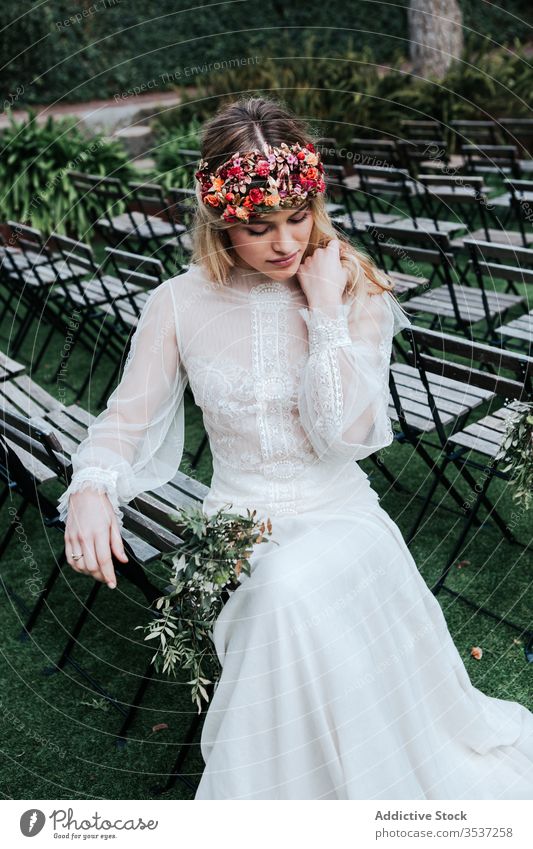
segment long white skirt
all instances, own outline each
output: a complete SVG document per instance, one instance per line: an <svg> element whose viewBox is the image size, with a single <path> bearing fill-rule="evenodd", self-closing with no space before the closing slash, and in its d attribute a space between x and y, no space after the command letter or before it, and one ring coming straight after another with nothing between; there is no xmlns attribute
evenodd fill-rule
<svg viewBox="0 0 533 849"><path fill-rule="evenodd" d="M241 585L230 597L215 624L213 639L223 670L204 722L200 748L206 765L195 799L533 799L533 713L517 702L489 697L473 686L452 639L439 604L421 576L396 524L381 507L368 484L344 505L292 515L271 516L275 541L257 545L251 560L252 576L241 575Z"/></svg>

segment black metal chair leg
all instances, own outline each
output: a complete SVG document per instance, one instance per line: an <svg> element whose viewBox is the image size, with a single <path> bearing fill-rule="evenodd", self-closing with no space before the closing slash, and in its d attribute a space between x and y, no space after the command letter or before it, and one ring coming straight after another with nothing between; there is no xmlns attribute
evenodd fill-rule
<svg viewBox="0 0 533 849"><path fill-rule="evenodd" d="M56 327L52 326L43 344L39 353L35 359L32 364L32 371L36 373L39 368L40 364L49 345L52 339L55 332L55 328Z"/></svg>
<svg viewBox="0 0 533 849"><path fill-rule="evenodd" d="M56 670L61 670L65 665L74 646L91 609L96 599L98 593L102 585L101 582L94 581L94 584L85 603L82 611L75 624L68 641L62 653L60 658L55 664Z"/></svg>
<svg viewBox="0 0 533 849"><path fill-rule="evenodd" d="M511 543L518 543L516 537L508 527L504 520L500 515L496 508L488 498L485 493L480 492L479 497L488 515L488 518L493 520L507 540ZM477 484L475 479L466 467L466 465L459 459L454 458L454 461L465 478L473 490Z"/></svg>
<svg viewBox="0 0 533 849"><path fill-rule="evenodd" d="M422 506L411 528L406 537L407 544L410 544L414 538L426 513L439 483L440 474L443 474L449 460L445 457L439 469L439 473L434 473L434 479L425 498Z"/></svg>
<svg viewBox="0 0 533 849"><path fill-rule="evenodd" d="M205 714L205 706L200 714L196 713L191 722L184 740L180 748L172 771L168 776L165 784L154 789L158 795L166 792L172 788L178 779L191 789L195 791L197 789L197 785L181 773L186 759L189 754L199 726Z"/></svg>
<svg viewBox="0 0 533 849"><path fill-rule="evenodd" d="M117 743L126 742L126 738L132 723L137 713L145 693L154 675L155 671L154 665L150 662L147 666L143 677L132 702L129 707L128 712L120 729L117 736Z"/></svg>
<svg viewBox="0 0 533 849"><path fill-rule="evenodd" d="M415 449L432 471L432 472L438 476L438 480L444 485L448 492L464 513L465 511L469 513L471 511L465 507L464 499L453 484L449 481L444 473L439 469L437 462L433 460L429 454L419 442L415 447Z"/></svg>
<svg viewBox="0 0 533 849"><path fill-rule="evenodd" d="M448 574L453 564L457 559L470 529L473 523L482 501L482 497L486 492L492 478L488 475L484 482L481 490L468 515L462 531L437 582L430 589L436 596L444 584Z"/></svg>
<svg viewBox="0 0 533 849"><path fill-rule="evenodd" d="M56 582L66 558L64 549L61 556L56 560L53 568L47 580L46 585L40 594L22 630L20 635L22 639L27 638L33 628L38 617L48 597Z"/></svg>
<svg viewBox="0 0 533 849"><path fill-rule="evenodd" d="M10 525L7 530L0 544L0 559L3 557L15 533L15 528L16 524L15 521L11 521ZM18 506L16 515L19 519L23 516L30 502L25 499ZM6 486L6 488L2 496L2 504L6 499L7 495L11 494L10 488Z"/></svg>
<svg viewBox="0 0 533 849"><path fill-rule="evenodd" d="M9 355L15 358L19 355L20 349L27 335L27 331L31 325L35 314L32 310L28 309L27 313L23 319L9 350Z"/></svg>
<svg viewBox="0 0 533 849"><path fill-rule="evenodd" d="M190 465L193 470L195 469L208 442L208 437L205 433L197 450L194 455Z"/></svg>
<svg viewBox="0 0 533 849"><path fill-rule="evenodd" d="M370 458L392 487L397 491L403 493L407 493L407 490L390 471L382 459L380 459L379 454L371 454Z"/></svg>

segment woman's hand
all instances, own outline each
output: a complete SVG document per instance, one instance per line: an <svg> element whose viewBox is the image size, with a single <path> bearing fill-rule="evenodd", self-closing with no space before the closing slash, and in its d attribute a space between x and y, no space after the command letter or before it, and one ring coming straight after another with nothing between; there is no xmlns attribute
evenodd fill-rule
<svg viewBox="0 0 533 849"><path fill-rule="evenodd" d="M300 265L296 275L308 301L310 307L335 307L342 304L342 295L347 284L348 271L342 266L340 253L341 249L340 241L336 238L330 240L326 247L316 248L312 255L308 256Z"/></svg>
<svg viewBox="0 0 533 849"><path fill-rule="evenodd" d="M112 553L123 562L129 561L123 546L117 518L107 494L94 489L86 488L70 495L68 512L64 538L67 561L75 571L92 576L95 579L105 583L112 589L116 586L116 578L112 560ZM83 554L82 558L74 560L72 555Z"/></svg>

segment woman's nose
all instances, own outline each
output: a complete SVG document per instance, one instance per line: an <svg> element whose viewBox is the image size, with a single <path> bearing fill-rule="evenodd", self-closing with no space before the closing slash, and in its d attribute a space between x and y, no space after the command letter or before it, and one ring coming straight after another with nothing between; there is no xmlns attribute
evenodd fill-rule
<svg viewBox="0 0 533 849"><path fill-rule="evenodd" d="M288 231L281 232L275 236L272 242L272 248L277 252L284 254L289 254L293 252L297 249L298 243Z"/></svg>

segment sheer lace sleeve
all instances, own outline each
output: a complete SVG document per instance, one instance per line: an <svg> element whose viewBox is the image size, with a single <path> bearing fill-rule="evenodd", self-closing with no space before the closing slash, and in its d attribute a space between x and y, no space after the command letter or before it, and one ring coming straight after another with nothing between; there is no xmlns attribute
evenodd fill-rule
<svg viewBox="0 0 533 849"><path fill-rule="evenodd" d="M299 390L299 411L302 423L318 456L361 459L391 443L393 438L391 423L388 415L389 387L388 380L393 335L411 323L394 296L387 292L373 293L367 288L350 302L325 310L316 307L299 310L308 327L309 356L303 369Z"/></svg>
<svg viewBox="0 0 533 849"><path fill-rule="evenodd" d="M144 306L134 333L120 382L110 396L105 409L92 422L85 437L72 457L73 475L71 484L60 497L58 505L60 519L67 520L69 495L86 487L107 493L121 526L123 514L120 507L142 492L156 488L169 481L179 469L184 443L184 410L183 397L188 378L179 357L177 312L170 279L151 292Z"/></svg>

